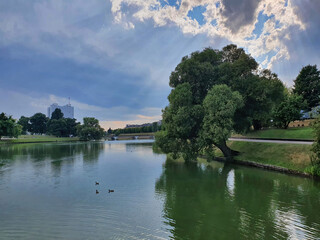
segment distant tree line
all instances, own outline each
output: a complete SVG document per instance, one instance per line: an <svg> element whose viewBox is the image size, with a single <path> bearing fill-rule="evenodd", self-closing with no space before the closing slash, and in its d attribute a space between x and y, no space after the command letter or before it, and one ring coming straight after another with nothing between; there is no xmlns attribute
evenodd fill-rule
<svg viewBox="0 0 320 240"><path fill-rule="evenodd" d="M31 134L45 134L52 135L58 137L62 137L77 136L77 127L80 123L75 121L77 119L65 118L64 119L63 114L59 108L56 108L54 112L52 113L51 118L46 117L46 115L42 113L37 113L30 117L23 116L19 119L18 124L22 125L22 133L25 134L28 132Z"/></svg>
<svg viewBox="0 0 320 240"><path fill-rule="evenodd" d="M78 136L82 140L98 140L104 137L105 133L103 128L101 128L97 119L88 117L84 118L82 125L74 119L68 118L64 118L60 108L58 108L52 113L51 118L46 117L46 115L42 113L37 113L30 117L21 116L18 122L10 116L8 116L4 113L0 113L0 140L2 136L17 137L22 134L27 134L27 133L40 135L45 134L54 136L59 137L71 137Z"/></svg>
<svg viewBox="0 0 320 240"><path fill-rule="evenodd" d="M294 82L293 90L286 88L277 75L269 70L259 70L256 60L236 45L231 44L220 50L207 48L200 52L193 52L190 56L185 56L170 75L169 84L173 89L168 97L169 104L163 111L162 130L156 134L156 143L160 149L166 153L172 153L173 157L182 156L186 161L195 160L199 153L206 152L211 154L214 146L220 149L228 160L237 153L229 148L226 144L227 139L231 136L231 132L244 133L252 129L258 130L264 127L274 126L281 128L287 128L290 122L301 118L301 110L307 110L319 104L320 90L320 74L315 66L307 66L302 69Z"/></svg>
<svg viewBox="0 0 320 240"><path fill-rule="evenodd" d="M108 133L109 134L114 134L117 136L121 134L136 133L147 133L156 132L161 130L161 125L158 124L158 122L153 122L150 126L146 126L134 128L126 128L111 130L113 129L109 128Z"/></svg>

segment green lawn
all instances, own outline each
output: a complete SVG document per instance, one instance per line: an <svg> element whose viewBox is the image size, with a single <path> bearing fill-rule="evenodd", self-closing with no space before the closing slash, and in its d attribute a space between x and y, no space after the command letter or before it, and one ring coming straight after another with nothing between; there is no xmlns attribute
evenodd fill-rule
<svg viewBox="0 0 320 240"><path fill-rule="evenodd" d="M236 134L231 137L238 137L259 138L268 138L289 139L295 139L308 140L312 140L314 139L313 130L311 127L303 127L299 128L279 129L269 129L254 131L252 131L246 134L242 135Z"/></svg>
<svg viewBox="0 0 320 240"><path fill-rule="evenodd" d="M311 165L309 154L310 154L311 145L287 144L266 143L244 142L238 142L234 141L228 143L232 149L240 152L240 155L235 157L236 160L257 162L259 163L273 165L282 167L303 172L305 171L305 169Z"/></svg>
<svg viewBox="0 0 320 240"><path fill-rule="evenodd" d="M7 143L25 143L44 142L58 142L73 141L77 141L80 139L76 137L71 138L67 137L60 137L62 138L51 136L33 135L22 135L17 138L18 139L2 140L1 139L0 144Z"/></svg>

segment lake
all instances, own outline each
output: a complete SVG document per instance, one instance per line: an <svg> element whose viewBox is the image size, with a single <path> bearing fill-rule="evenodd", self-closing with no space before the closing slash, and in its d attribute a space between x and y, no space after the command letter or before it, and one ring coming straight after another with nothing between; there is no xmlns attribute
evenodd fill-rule
<svg viewBox="0 0 320 240"><path fill-rule="evenodd" d="M152 141L129 141L74 143L24 144L0 146L0 239L320 239L320 183L309 179L235 165L217 163L207 166L202 164L188 166L184 164L166 161L166 155L153 152ZM99 185L95 185L95 181L99 181ZM109 188L115 192L109 193Z"/></svg>

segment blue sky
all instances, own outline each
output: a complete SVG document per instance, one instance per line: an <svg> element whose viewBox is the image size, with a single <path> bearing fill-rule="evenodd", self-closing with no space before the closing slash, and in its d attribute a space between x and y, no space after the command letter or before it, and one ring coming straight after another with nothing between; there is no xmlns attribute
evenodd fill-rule
<svg viewBox="0 0 320 240"><path fill-rule="evenodd" d="M37 112L46 113L47 106L55 102L61 105L66 104L69 96L75 108L75 115L78 120L86 116L96 116L105 128L123 127L127 123L139 123L155 121L161 119L161 111L167 104L167 96L170 91L168 84L170 74L183 56L207 47L220 49L227 44L235 43L256 58L262 68L271 68L287 86L291 86L300 69L306 64L320 64L320 46L319 42L320 32L319 1L278 0L242 0L182 0L178 1L168 0L90 0L28 0L0 1L0 110L18 118L22 115L30 116Z"/></svg>

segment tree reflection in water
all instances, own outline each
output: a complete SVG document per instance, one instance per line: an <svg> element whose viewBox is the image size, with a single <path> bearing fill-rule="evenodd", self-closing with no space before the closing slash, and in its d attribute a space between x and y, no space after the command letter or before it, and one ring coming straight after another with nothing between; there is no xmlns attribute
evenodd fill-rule
<svg viewBox="0 0 320 240"><path fill-rule="evenodd" d="M184 164L174 163L167 161L162 174L155 184L156 193L164 198L164 219L172 234L172 239L320 239L320 214L313 214L320 211L320 188L319 183L311 180L292 176L250 168L239 167L232 165L224 165L217 162L215 167L199 165L188 166Z"/></svg>

